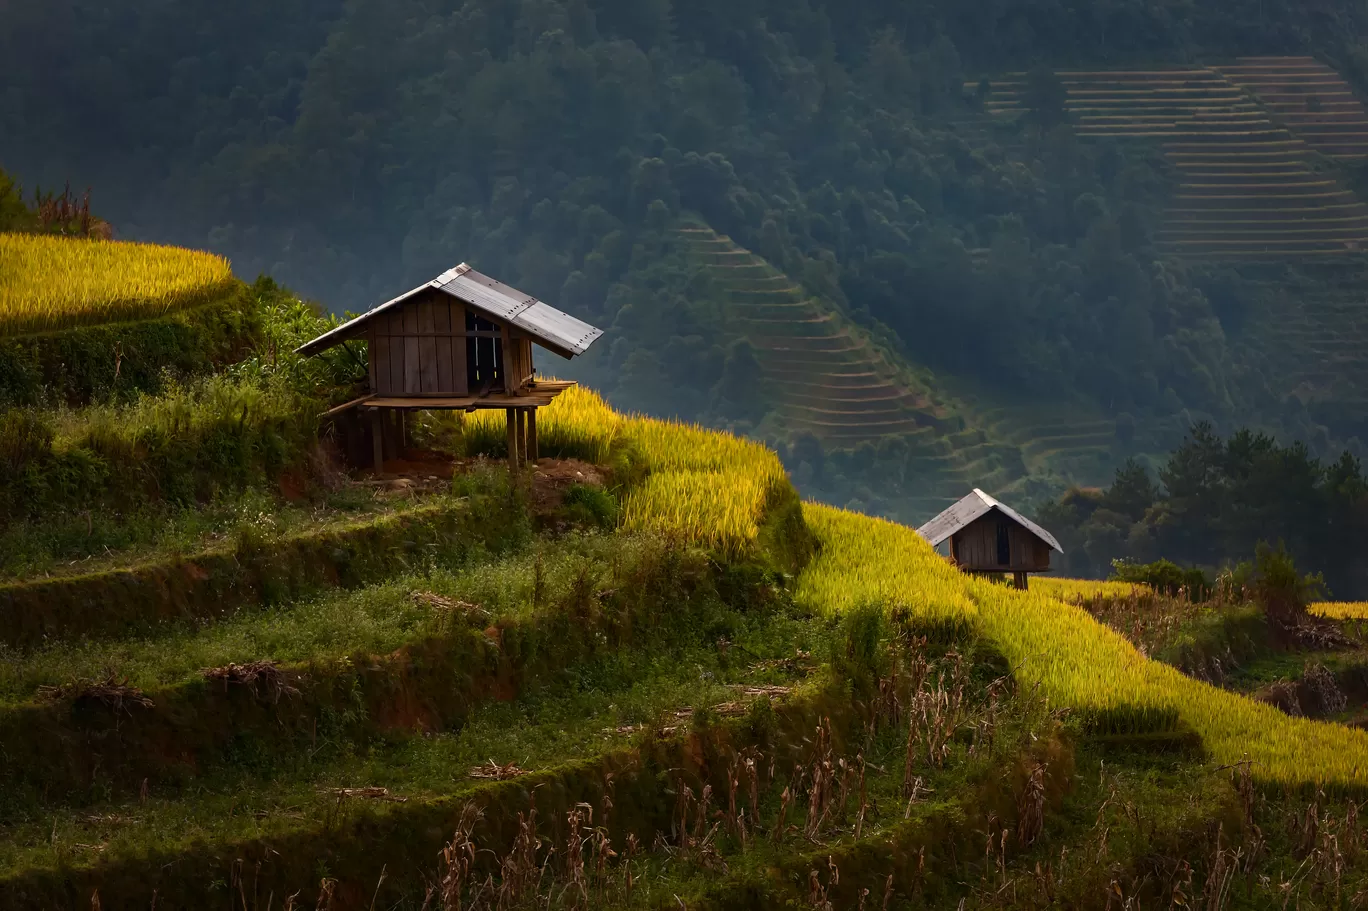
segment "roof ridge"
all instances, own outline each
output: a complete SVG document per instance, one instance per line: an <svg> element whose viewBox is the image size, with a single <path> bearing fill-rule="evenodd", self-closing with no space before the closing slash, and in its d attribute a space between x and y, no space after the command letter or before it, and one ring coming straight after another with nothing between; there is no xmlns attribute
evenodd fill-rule
<svg viewBox="0 0 1368 911"><path fill-rule="evenodd" d="M351 319L297 348L296 353L309 356L360 335L364 325L382 313L402 304L422 292L430 289L439 291L495 320L516 327L550 350L568 358L583 353L602 334L601 330L536 298L477 271L467 263L463 262L434 278Z"/></svg>
<svg viewBox="0 0 1368 911"><path fill-rule="evenodd" d="M1042 527L976 486L971 492L918 528L917 533L924 538L934 547L940 544L964 527L981 518L995 508L1062 554L1063 550L1056 538Z"/></svg>

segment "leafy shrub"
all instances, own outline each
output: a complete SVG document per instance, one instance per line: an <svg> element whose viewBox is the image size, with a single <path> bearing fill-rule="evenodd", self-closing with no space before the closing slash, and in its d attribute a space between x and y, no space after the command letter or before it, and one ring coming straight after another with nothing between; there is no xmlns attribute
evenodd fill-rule
<svg viewBox="0 0 1368 911"><path fill-rule="evenodd" d="M1194 567L1184 568L1166 559L1144 564L1139 564L1122 559L1114 560L1111 580L1145 585L1157 592L1172 597L1186 596L1193 601L1204 601L1211 597L1213 589L1212 583L1201 569Z"/></svg>
<svg viewBox="0 0 1368 911"><path fill-rule="evenodd" d="M887 655L883 644L889 638L888 613L881 604L873 602L855 606L842 616L838 635L833 644L832 667L838 678L850 681L856 694L865 693L872 689L884 671Z"/></svg>
<svg viewBox="0 0 1368 911"><path fill-rule="evenodd" d="M602 488L581 484L573 484L566 492L563 503L563 507L567 518L573 522L608 529L616 526L618 515L618 502L615 496Z"/></svg>
<svg viewBox="0 0 1368 911"><path fill-rule="evenodd" d="M1325 598L1324 578L1319 574L1302 575L1282 541L1275 547L1265 542L1259 542L1251 569L1242 570L1241 575L1247 579L1248 590L1271 618L1284 623L1293 622L1298 618L1306 615L1308 606L1313 602Z"/></svg>

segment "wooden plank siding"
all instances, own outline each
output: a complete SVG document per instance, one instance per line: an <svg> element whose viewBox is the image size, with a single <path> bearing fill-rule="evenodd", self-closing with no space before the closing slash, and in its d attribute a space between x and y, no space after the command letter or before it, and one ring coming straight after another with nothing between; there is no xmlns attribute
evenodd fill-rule
<svg viewBox="0 0 1368 911"><path fill-rule="evenodd" d="M406 394L422 394L419 370L420 366L419 345L419 322L418 317L421 304L419 300L397 308L397 312L402 315L402 330L404 334L404 362L402 391Z"/></svg>
<svg viewBox="0 0 1368 911"><path fill-rule="evenodd" d="M1050 546L1028 530L997 511L993 511L966 526L951 537L951 552L957 564L965 570L983 572L1044 572L1050 569ZM1004 563L1002 556L1008 557Z"/></svg>
<svg viewBox="0 0 1368 911"><path fill-rule="evenodd" d="M534 376L531 339L519 330L481 318L473 321L462 303L436 291L414 298L375 318L367 329L371 391L380 396L461 396L472 394L471 374L477 374L475 385L480 386L492 375L496 380L490 391L514 394L526 386Z"/></svg>

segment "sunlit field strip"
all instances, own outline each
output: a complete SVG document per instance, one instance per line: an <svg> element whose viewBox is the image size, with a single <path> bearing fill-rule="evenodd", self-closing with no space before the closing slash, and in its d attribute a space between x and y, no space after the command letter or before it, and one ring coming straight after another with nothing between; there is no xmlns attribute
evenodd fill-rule
<svg viewBox="0 0 1368 911"><path fill-rule="evenodd" d="M1044 576L1033 576L1030 580L1030 589L1066 601L1079 601L1097 598L1127 598L1133 595L1142 593L1148 590L1146 586L1127 582L1078 579Z"/></svg>
<svg viewBox="0 0 1368 911"><path fill-rule="evenodd" d="M610 462L610 452L617 443L626 443L648 474L624 499L622 524L628 530L658 532L735 553L754 543L771 497L788 482L777 455L761 444L732 435L674 422L620 415L609 408L595 392L573 386L538 413L538 434L543 451L570 451L601 464ZM502 412L484 411L472 416L469 430L484 440L504 433Z"/></svg>
<svg viewBox="0 0 1368 911"><path fill-rule="evenodd" d="M1287 717L1274 708L1187 678L1171 667L1142 657L1128 642L1061 597L1091 592L1131 592L1133 586L1072 580L1036 580L1026 593L957 572L909 527L809 503L804 514L821 543L820 553L799 578L797 598L834 614L868 602L907 612L928 625L972 630L990 639L1011 663L1021 684L1038 687L1054 704L1074 709L1109 731L1143 733L1170 730L1179 722L1197 731L1216 763L1229 764L1250 758L1260 780L1291 785L1368 785L1368 734L1339 725ZM616 415L593 392L572 389L545 410L539 426L583 445L606 446L613 440L628 440L650 473L625 502L623 524L630 529L662 532L724 549L743 548L754 538L775 485L787 483L777 457L758 443L680 424Z"/></svg>
<svg viewBox="0 0 1368 911"><path fill-rule="evenodd" d="M1361 620L1368 619L1368 602L1318 602L1310 605L1309 609L1311 613L1328 619L1341 620Z"/></svg>
<svg viewBox="0 0 1368 911"><path fill-rule="evenodd" d="M1255 775L1266 781L1285 784L1368 785L1368 733L1331 723L1288 717L1274 708L1188 678L1171 667L1142 657L1123 637L1100 624L1080 608L1062 602L1039 590L1024 593L956 572L910 528L810 503L804 512L823 548L799 580L798 598L835 613L863 603L878 602L911 610L931 622L943 622L957 614L993 642L1012 664L1023 686L1039 685L1050 701L1107 719L1114 730L1151 730L1155 718L1176 717L1199 733L1215 761L1224 765L1251 758Z"/></svg>
<svg viewBox="0 0 1368 911"><path fill-rule="evenodd" d="M233 280L228 260L213 254L168 246L56 237L51 235L0 234L0 337L37 333L105 323L155 318L205 303L230 288Z"/></svg>

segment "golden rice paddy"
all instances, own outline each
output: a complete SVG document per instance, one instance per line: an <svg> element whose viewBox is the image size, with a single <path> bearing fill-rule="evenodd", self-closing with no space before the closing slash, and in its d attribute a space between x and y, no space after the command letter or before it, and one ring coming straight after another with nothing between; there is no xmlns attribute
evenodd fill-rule
<svg viewBox="0 0 1368 911"><path fill-rule="evenodd" d="M205 252L158 245L58 237L51 235L0 234L0 337L58 331L84 326L157 318L202 304L225 292L234 282L228 260Z"/></svg>
<svg viewBox="0 0 1368 911"><path fill-rule="evenodd" d="M1310 605L1309 609L1311 613L1328 619L1341 620L1363 620L1368 619L1368 602L1318 602Z"/></svg>
<svg viewBox="0 0 1368 911"><path fill-rule="evenodd" d="M1125 639L1070 602L1097 594L1130 595L1133 585L1041 578L1026 593L957 572L910 528L818 504L807 504L803 511L821 549L797 580L797 599L832 615L871 602L904 612L927 625L957 627L985 636L1008 659L1021 686L1037 688L1055 707L1066 708L1106 732L1160 734L1184 728L1196 731L1216 764L1251 761L1253 774L1266 782L1297 786L1368 785L1368 733L1336 724L1289 717L1274 708L1187 677L1170 666L1145 658ZM727 551L743 551L755 538L772 497L788 483L777 456L757 443L696 427L616 414L594 393L576 389L562 395L539 419L539 433L580 435L603 446L626 441L645 465L647 477L625 497L623 524L630 529L661 532Z"/></svg>

